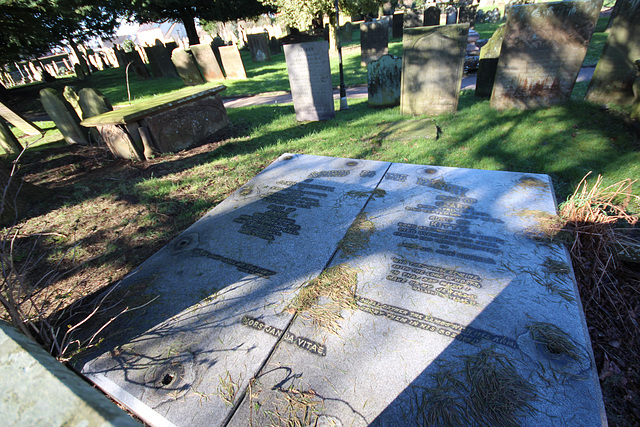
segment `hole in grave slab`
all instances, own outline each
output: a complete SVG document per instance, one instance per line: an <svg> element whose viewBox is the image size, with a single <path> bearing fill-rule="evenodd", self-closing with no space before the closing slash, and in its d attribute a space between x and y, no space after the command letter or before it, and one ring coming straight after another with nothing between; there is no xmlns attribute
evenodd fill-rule
<svg viewBox="0 0 640 427"><path fill-rule="evenodd" d="M171 384L175 378L173 374L166 374L162 377L161 384L162 386L166 386Z"/></svg>
<svg viewBox="0 0 640 427"><path fill-rule="evenodd" d="M184 239L180 241L179 241L177 245L178 248L181 248L187 246L190 242L190 240L188 239Z"/></svg>
<svg viewBox="0 0 640 427"><path fill-rule="evenodd" d="M352 166L357 166L358 164L358 162L356 161L350 161L346 162L346 165L349 166L354 167Z"/></svg>
<svg viewBox="0 0 640 427"><path fill-rule="evenodd" d="M433 174L437 173L437 169L429 168L427 169L425 169L425 173L429 174Z"/></svg>
<svg viewBox="0 0 640 427"><path fill-rule="evenodd" d="M293 159L293 156L292 155L289 155L285 156L281 159L284 160L289 160Z"/></svg>

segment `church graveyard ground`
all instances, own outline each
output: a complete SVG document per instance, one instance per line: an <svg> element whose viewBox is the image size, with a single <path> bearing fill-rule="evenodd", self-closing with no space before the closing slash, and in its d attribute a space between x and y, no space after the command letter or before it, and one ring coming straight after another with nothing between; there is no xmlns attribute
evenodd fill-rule
<svg viewBox="0 0 640 427"><path fill-rule="evenodd" d="M525 425L604 425L604 410L585 323L567 252L562 245L539 239L544 220L557 212L549 176L290 154L286 153L137 269L113 291L114 300L141 308L116 320L100 347L80 356L75 363L88 378L151 424L261 425L286 420L312 424L365 425L402 421L403 425L419 424L440 413L435 386L443 381L452 420L490 425L505 419ZM495 401L477 401L473 395L497 392ZM492 377L501 378L501 388L492 388Z"/></svg>

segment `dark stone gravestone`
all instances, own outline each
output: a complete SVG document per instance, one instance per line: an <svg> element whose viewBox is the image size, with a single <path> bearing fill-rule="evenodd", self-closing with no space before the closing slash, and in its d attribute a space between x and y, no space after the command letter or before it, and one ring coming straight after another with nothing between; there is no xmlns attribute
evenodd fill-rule
<svg viewBox="0 0 640 427"><path fill-rule="evenodd" d="M288 74L296 117L297 121L311 121L328 120L335 117L335 110L332 91L331 74L328 52L328 43L323 41L284 45L284 51Z"/></svg>
<svg viewBox="0 0 640 427"><path fill-rule="evenodd" d="M367 66L368 96L368 107L391 107L399 105L400 101L402 68L402 59L391 55L384 55L377 60L370 62Z"/></svg>
<svg viewBox="0 0 640 427"><path fill-rule="evenodd" d="M86 74L82 66L78 63L77 63L75 64L74 65L74 71L76 75L76 77L80 80L85 80L86 78Z"/></svg>
<svg viewBox="0 0 640 427"><path fill-rule="evenodd" d="M457 109L469 28L469 24L457 24L455 25L406 29L403 41L403 64L401 102L401 110L402 114L419 115L438 115L444 113L454 113Z"/></svg>
<svg viewBox="0 0 640 427"><path fill-rule="evenodd" d="M511 6L507 10L507 22L491 99L491 106L496 109L520 108L518 109L537 108L568 102L582 64L602 6L602 0L592 1L560 2Z"/></svg>
<svg viewBox="0 0 640 427"><path fill-rule="evenodd" d="M361 66L365 66L370 62L379 58L388 53L388 25L383 22L376 21L360 24L361 59Z"/></svg>
<svg viewBox="0 0 640 427"><path fill-rule="evenodd" d="M403 34L404 18L404 13L400 12L396 12L393 16L392 25L392 38L402 38Z"/></svg>
<svg viewBox="0 0 640 427"><path fill-rule="evenodd" d="M403 26L406 30L406 28L411 28L423 26L423 18L422 14L412 9L405 9L403 16Z"/></svg>
<svg viewBox="0 0 640 427"><path fill-rule="evenodd" d="M430 6L424 11L424 15L423 26L433 26L440 25L440 16L441 12L439 8L435 6Z"/></svg>
<svg viewBox="0 0 640 427"><path fill-rule="evenodd" d="M263 33L251 34L247 34L248 45L251 53L252 60L256 62L262 62L271 60L270 52L268 42L269 40L268 33L264 32Z"/></svg>
<svg viewBox="0 0 640 427"><path fill-rule="evenodd" d="M0 147L4 150L4 154L19 154L24 149L10 129L5 123L4 120L0 119Z"/></svg>
<svg viewBox="0 0 640 427"><path fill-rule="evenodd" d="M126 67L127 63L124 51L121 49L116 47L115 49L114 47L114 52L118 65L119 68Z"/></svg>
<svg viewBox="0 0 640 427"><path fill-rule="evenodd" d="M590 102L605 103L628 104L633 100L632 86L635 79L635 73L634 62L640 58L640 2L629 0L619 0L616 4L621 3L618 15L614 19L605 46L590 83L586 98Z"/></svg>
<svg viewBox="0 0 640 427"><path fill-rule="evenodd" d="M73 108L64 98L64 97L51 88L46 88L39 91L41 101L45 110L68 144L75 144L88 145L88 130L80 125L80 119Z"/></svg>
<svg viewBox="0 0 640 427"><path fill-rule="evenodd" d="M353 41L353 26L350 22L346 22L340 29L341 41L343 43L348 43Z"/></svg>
<svg viewBox="0 0 640 427"><path fill-rule="evenodd" d="M179 47L177 43L173 41L169 42L168 41L165 45L165 49L168 51L169 55L170 56L177 47Z"/></svg>
<svg viewBox="0 0 640 427"><path fill-rule="evenodd" d="M79 100L79 106L82 111L82 115L83 119L99 115L113 110L113 108L110 102L105 95L104 95L98 90L91 88L83 88L78 92Z"/></svg>
<svg viewBox="0 0 640 427"><path fill-rule="evenodd" d="M489 98L492 93L496 73L502 44L504 38L505 24L499 26L486 44L480 49L479 64L476 79L476 84L475 95L479 97L484 97Z"/></svg>
<svg viewBox="0 0 640 427"><path fill-rule="evenodd" d="M228 79L247 79L246 71L239 51L236 45L232 45L230 46L219 46L219 50L224 70Z"/></svg>
<svg viewBox="0 0 640 427"><path fill-rule="evenodd" d="M175 78L179 77L175 67L171 59L171 52L169 45L165 46L161 41L156 39L156 42L152 52L153 60L156 64L159 70L161 76L165 78Z"/></svg>
<svg viewBox="0 0 640 427"><path fill-rule="evenodd" d="M545 222L557 213L550 177L541 175L284 154L112 289L110 299L122 302L95 320L99 328L126 306L140 308L123 314L105 328L101 344L76 357L73 363L93 382L151 425L261 426L266 425L504 425L607 425L588 332L568 254L562 243L544 238Z"/></svg>
<svg viewBox="0 0 640 427"><path fill-rule="evenodd" d="M280 41L274 36L272 36L269 40L269 48L271 55L276 55L282 52Z"/></svg>
<svg viewBox="0 0 640 427"><path fill-rule="evenodd" d="M224 80L224 75L210 45L208 44L190 45L191 51L205 81L210 82Z"/></svg>
<svg viewBox="0 0 640 427"><path fill-rule="evenodd" d="M218 36L216 36L213 40L210 45L217 60L220 65L222 66L222 62L220 54L219 49L222 46L226 46L226 43Z"/></svg>
<svg viewBox="0 0 640 427"><path fill-rule="evenodd" d="M192 86L204 83L204 81L196 62L191 52L180 48L177 48L172 51L171 59L178 74L186 85Z"/></svg>
<svg viewBox="0 0 640 427"><path fill-rule="evenodd" d="M42 130L31 121L27 119L20 114L17 113L3 103L0 103L0 116L19 129L24 133L28 135L42 135Z"/></svg>
<svg viewBox="0 0 640 427"><path fill-rule="evenodd" d="M164 46L160 47L156 46L147 47L143 47L143 48L147 57L149 61L149 66L151 70L151 74L152 74L154 78L159 78L163 77L163 74L158 63L157 56L158 51L160 50L164 53Z"/></svg>
<svg viewBox="0 0 640 427"><path fill-rule="evenodd" d="M150 79L150 75L137 50L132 50L134 51L124 53L126 64L130 64L128 68L132 69L137 77L142 80L146 80Z"/></svg>
<svg viewBox="0 0 640 427"><path fill-rule="evenodd" d="M477 5L461 5L459 9L459 14L458 23L475 23L475 17L476 13Z"/></svg>
<svg viewBox="0 0 640 427"><path fill-rule="evenodd" d="M457 23L458 14L458 10L455 6L451 5L445 9L446 17L446 25L452 25Z"/></svg>

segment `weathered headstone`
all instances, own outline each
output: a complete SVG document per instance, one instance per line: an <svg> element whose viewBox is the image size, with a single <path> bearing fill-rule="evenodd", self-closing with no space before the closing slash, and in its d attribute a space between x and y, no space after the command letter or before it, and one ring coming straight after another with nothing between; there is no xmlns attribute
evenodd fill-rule
<svg viewBox="0 0 640 427"><path fill-rule="evenodd" d="M128 65L130 70L132 69L137 77L142 80L146 80L150 79L150 75L138 51L134 49L130 52L124 52L124 55L127 66Z"/></svg>
<svg viewBox="0 0 640 427"><path fill-rule="evenodd" d="M185 85L196 85L204 83L202 76L195 60L190 52L180 48L175 48L172 52L171 59L179 76L181 77Z"/></svg>
<svg viewBox="0 0 640 427"><path fill-rule="evenodd" d="M224 75L210 45L208 44L201 44L197 45L191 45L190 48L195 60L199 67L202 75L206 82L210 82L224 80Z"/></svg>
<svg viewBox="0 0 640 427"><path fill-rule="evenodd" d="M341 42L343 43L347 43L352 42L353 38L353 27L351 23L347 21L340 29Z"/></svg>
<svg viewBox="0 0 640 427"><path fill-rule="evenodd" d="M143 47L149 61L149 67L154 78L159 78L163 77L163 74L158 63L157 55L160 51L164 53L164 46L157 46L147 46Z"/></svg>
<svg viewBox="0 0 640 427"><path fill-rule="evenodd" d="M461 5L459 9L459 13L458 22L461 23L475 23L475 17L477 5Z"/></svg>
<svg viewBox="0 0 640 427"><path fill-rule="evenodd" d="M4 104L0 102L0 116L19 129L23 132L28 135L41 135L43 131L32 122L21 115L17 113Z"/></svg>
<svg viewBox="0 0 640 427"><path fill-rule="evenodd" d="M269 48L271 55L276 55L282 52L282 50L280 42L275 36L272 36L269 40Z"/></svg>
<svg viewBox="0 0 640 427"><path fill-rule="evenodd" d="M64 98L64 97L51 88L40 89L40 99L45 110L68 144L79 144L84 145L88 144L88 130L79 124L80 120L74 109Z"/></svg>
<svg viewBox="0 0 640 427"><path fill-rule="evenodd" d="M230 46L220 46L219 49L223 67L227 78L232 79L247 79L246 71L239 51L236 45L232 45Z"/></svg>
<svg viewBox="0 0 640 427"><path fill-rule="evenodd" d="M212 41L210 45L217 60L220 65L222 66L222 61L220 55L219 48L222 46L226 46L226 43L218 36L216 36Z"/></svg>
<svg viewBox="0 0 640 427"><path fill-rule="evenodd" d="M76 77L80 80L85 80L86 78L86 74L84 71L83 67L78 63L74 64L74 71L76 75Z"/></svg>
<svg viewBox="0 0 640 427"><path fill-rule="evenodd" d="M270 61L271 59L269 47L268 42L269 40L268 33L264 32L263 33L251 34L247 34L248 45L250 50L253 61L259 62Z"/></svg>
<svg viewBox="0 0 640 427"><path fill-rule="evenodd" d="M328 51L328 43L324 41L284 45L285 57L295 112L297 121L315 121L331 119L335 117L335 110L332 92L331 74Z"/></svg>
<svg viewBox="0 0 640 427"><path fill-rule="evenodd" d="M370 62L378 59L382 56L388 53L388 40L389 34L388 25L384 22L369 22L360 24L361 59L361 66L365 66Z"/></svg>
<svg viewBox="0 0 640 427"><path fill-rule="evenodd" d="M71 105L76 112L79 118L83 119L83 114L79 104L79 96L74 86L65 86L63 90L63 96L67 102Z"/></svg>
<svg viewBox="0 0 640 427"><path fill-rule="evenodd" d="M372 61L367 65L368 99L368 107L392 107L400 104L402 68L402 59L391 55L384 55L377 60Z"/></svg>
<svg viewBox="0 0 640 427"><path fill-rule="evenodd" d="M403 26L406 30L406 28L411 28L423 26L423 18L422 14L412 9L405 9L403 16Z"/></svg>
<svg viewBox="0 0 640 427"><path fill-rule="evenodd" d="M446 113L454 113L457 109L469 28L469 24L457 24L455 25L406 29L403 41L403 64L401 102L401 112L405 114L418 115L422 114L435 115Z"/></svg>
<svg viewBox="0 0 640 427"><path fill-rule="evenodd" d="M105 95L102 94L99 90L91 88L83 88L78 93L79 100L77 100L82 111L82 115L83 119L96 116L113 110L113 108L110 102Z"/></svg>
<svg viewBox="0 0 640 427"><path fill-rule="evenodd" d="M520 108L518 109L538 108L567 102L570 98L574 85L582 64L602 6L602 0L592 1L559 2L512 6L507 9L507 22L491 99L491 106L496 109Z"/></svg>
<svg viewBox="0 0 640 427"><path fill-rule="evenodd" d="M425 9L424 15L423 26L435 26L440 24L440 18L441 10L435 6L431 6Z"/></svg>
<svg viewBox="0 0 640 427"><path fill-rule="evenodd" d="M478 72L477 70L475 95L479 97L484 97L489 98L492 94L494 82L501 50L502 43L504 38L505 23L497 28L492 36L486 44L480 49Z"/></svg>
<svg viewBox="0 0 640 427"><path fill-rule="evenodd" d="M8 126L5 124L4 120L0 119L0 146L6 154L16 154L20 153L23 149L22 145L19 142Z"/></svg>
<svg viewBox="0 0 640 427"><path fill-rule="evenodd" d="M640 58L640 2L633 0L619 0L616 5L620 4L619 14L614 18L604 49L596 67L588 89L586 99L592 102L603 103L630 104L633 100L632 86L635 79L635 71L634 62Z"/></svg>
<svg viewBox="0 0 640 427"><path fill-rule="evenodd" d="M126 59L124 50L121 49L117 47L115 49L114 47L114 52L118 65L119 68L123 68L127 66L127 61Z"/></svg>
<svg viewBox="0 0 640 427"><path fill-rule="evenodd" d="M458 15L458 11L456 7L452 5L451 5L445 9L446 17L446 25L452 25L457 23Z"/></svg>
<svg viewBox="0 0 640 427"><path fill-rule="evenodd" d="M557 213L550 177L543 175L404 164L285 154L146 262L111 291L113 300L138 309L120 316L104 330L105 341L76 358L75 363L87 377L151 424L231 426L261 425L504 425L607 425L587 328L568 254L562 243L544 239L544 224ZM122 310L116 305L97 322L99 327Z"/></svg>
<svg viewBox="0 0 640 427"><path fill-rule="evenodd" d="M168 78L175 78L179 77L175 67L171 59L171 50L160 41L157 38L152 51L152 55L149 59L155 63L157 67L161 77Z"/></svg>
<svg viewBox="0 0 640 427"><path fill-rule="evenodd" d="M404 13L400 12L397 12L393 14L392 26L392 38L402 38L403 34L404 20Z"/></svg>

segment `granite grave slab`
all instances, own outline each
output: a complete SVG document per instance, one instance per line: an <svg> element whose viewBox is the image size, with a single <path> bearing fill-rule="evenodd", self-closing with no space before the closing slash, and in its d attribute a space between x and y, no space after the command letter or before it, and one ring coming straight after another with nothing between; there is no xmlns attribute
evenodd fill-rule
<svg viewBox="0 0 640 427"><path fill-rule="evenodd" d="M209 82L213 82L225 79L224 75L210 45L205 43L206 44L192 45L190 47L191 51L205 81Z"/></svg>
<svg viewBox="0 0 640 427"><path fill-rule="evenodd" d="M405 29L403 40L403 64L401 100L401 110L402 114L418 115L422 114L431 115L436 115L448 112L453 114L457 109L469 28L469 24L458 24L453 25Z"/></svg>
<svg viewBox="0 0 640 427"><path fill-rule="evenodd" d="M287 44L283 46L295 112L297 121L311 121L328 120L335 117L335 110L332 92L331 74L328 51L329 47L326 41L313 42L294 44Z"/></svg>
<svg viewBox="0 0 640 427"><path fill-rule="evenodd" d="M81 357L75 363L89 379L148 423L154 425L224 425L231 417L252 379L263 366L278 339L266 329L256 335L248 326L248 317L260 318L274 328L283 329L294 318L288 306L305 280L318 276L336 250L337 245L371 196L390 163L383 162L285 154L148 260L113 290L111 298L139 308L118 318L105 333L106 340L94 351ZM323 350L301 341L299 345L317 353ZM120 312L122 307L114 307L107 317Z"/></svg>
<svg viewBox="0 0 640 427"><path fill-rule="evenodd" d="M634 62L640 59L640 2L633 0L620 0L620 9L612 25L603 51L589 86L586 99L592 102L605 103L630 104L633 100L632 86L636 76Z"/></svg>
<svg viewBox="0 0 640 427"><path fill-rule="evenodd" d="M574 85L582 64L602 6L602 0L595 1L573 1L523 5L516 5L507 9L507 21L491 99L491 107L501 110L511 108L526 109L544 107L567 102L570 98Z"/></svg>
<svg viewBox="0 0 640 427"><path fill-rule="evenodd" d="M218 47L223 67L227 78L232 79L246 79L247 77L245 68L239 51L236 45L230 46L222 46Z"/></svg>
<svg viewBox="0 0 640 427"><path fill-rule="evenodd" d="M391 55L384 55L377 60L372 61L367 65L368 97L368 107L391 107L399 105L400 101L402 69L402 59Z"/></svg>
<svg viewBox="0 0 640 427"><path fill-rule="evenodd" d="M544 175L400 164L392 165L345 237L329 266L317 279L305 283L307 294L320 295L311 304L302 305L292 323L283 328L266 317L244 316L247 337L279 336L278 344L228 425L243 426L249 420L256 425L283 424L360 426L485 425L562 425L603 426L606 419L588 333L567 251L562 245L540 241L540 223L557 213L550 178Z"/></svg>
<svg viewBox="0 0 640 427"><path fill-rule="evenodd" d="M377 21L375 22L361 23L360 28L361 54L361 66L365 67L370 62L378 59L382 56L388 53L388 35L389 31L387 22Z"/></svg>

